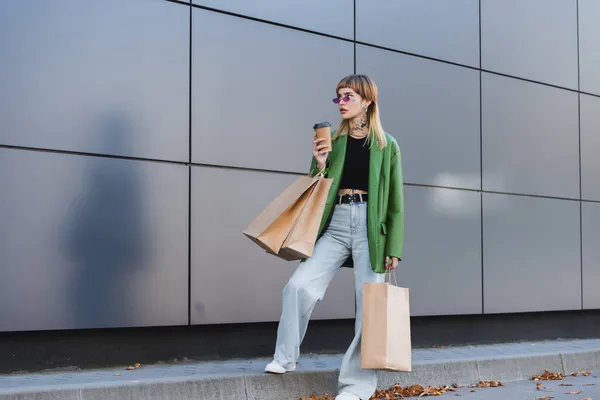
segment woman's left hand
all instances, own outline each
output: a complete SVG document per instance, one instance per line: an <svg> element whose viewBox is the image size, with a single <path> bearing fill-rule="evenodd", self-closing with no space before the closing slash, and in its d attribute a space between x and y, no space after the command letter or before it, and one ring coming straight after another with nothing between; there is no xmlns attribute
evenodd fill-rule
<svg viewBox="0 0 600 400"><path fill-rule="evenodd" d="M387 256L385 260L386 269L389 270L394 270L397 266L399 261L397 257L391 256L392 257Z"/></svg>

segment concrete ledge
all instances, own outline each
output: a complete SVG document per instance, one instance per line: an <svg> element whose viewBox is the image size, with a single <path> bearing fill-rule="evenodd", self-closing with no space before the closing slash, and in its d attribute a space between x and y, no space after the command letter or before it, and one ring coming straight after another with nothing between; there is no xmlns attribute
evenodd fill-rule
<svg viewBox="0 0 600 400"><path fill-rule="evenodd" d="M424 386L432 385L436 386L456 383L465 384L479 381L477 360L464 360L460 361L432 362L418 364L413 364L412 373L403 373L379 372L379 376L378 383L381 388L387 388L397 383L403 386L408 386L414 384L420 384Z"/></svg>
<svg viewBox="0 0 600 400"><path fill-rule="evenodd" d="M0 376L0 400L93 400L131 399L232 400L296 400L300 397L326 393L336 395L338 370L341 359L341 355L308 355L300 359L297 372L280 375L270 375L262 372L265 364L270 360L262 359L188 364L144 366L134 371L126 371L122 368L96 371L38 373ZM403 386L414 384L431 385L443 385L456 383L466 385L483 380L499 380L505 382L524 380L548 370L568 374L577 370L592 370L600 366L600 340L569 341L432 349L414 350L413 355L413 373L380 372L379 386L385 389L398 382Z"/></svg>
<svg viewBox="0 0 600 400"><path fill-rule="evenodd" d="M589 351L576 352L566 353L562 353L561 356L565 372L568 373L576 371L586 370L592 370L600 368L600 351L595 351L591 350Z"/></svg>

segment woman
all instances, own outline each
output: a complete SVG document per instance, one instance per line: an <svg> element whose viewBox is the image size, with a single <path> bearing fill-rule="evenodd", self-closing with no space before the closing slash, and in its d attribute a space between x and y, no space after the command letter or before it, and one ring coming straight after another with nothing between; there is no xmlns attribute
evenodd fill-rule
<svg viewBox="0 0 600 400"><path fill-rule="evenodd" d="M337 86L337 97L333 100L338 106L342 121L332 137L332 151L328 153L320 139L314 140L311 176L323 171L325 176L333 180L312 257L301 262L283 291L283 307L279 326L274 360L264 368L266 372L279 374L295 370L300 345L304 337L310 316L317 301L321 300L330 282L341 266L354 268L356 299L356 311L355 336L342 361L339 378L339 394L335 400L368 400L377 388L376 371L360 369L360 346L362 326L362 286L368 282L384 282L384 272L395 269L402 256L404 228L403 199L403 186L400 149L394 138L383 131L377 105L378 91L374 81L364 75L351 75L341 80Z"/></svg>

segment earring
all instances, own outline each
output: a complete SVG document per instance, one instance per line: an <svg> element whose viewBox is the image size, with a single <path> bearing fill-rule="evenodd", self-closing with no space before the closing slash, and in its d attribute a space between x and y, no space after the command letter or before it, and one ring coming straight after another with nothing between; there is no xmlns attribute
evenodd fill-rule
<svg viewBox="0 0 600 400"><path fill-rule="evenodd" d="M365 105L363 102L362 107L365 112L367 112L368 106L367 108L366 103Z"/></svg>

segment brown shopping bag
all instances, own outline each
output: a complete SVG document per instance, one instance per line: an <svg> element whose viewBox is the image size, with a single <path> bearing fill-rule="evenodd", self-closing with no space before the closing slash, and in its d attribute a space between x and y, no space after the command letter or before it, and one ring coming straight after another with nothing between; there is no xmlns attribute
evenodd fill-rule
<svg viewBox="0 0 600 400"><path fill-rule="evenodd" d="M398 372L411 372L411 341L409 295L409 289L396 286L389 283L367 283L363 285L362 335L361 340L361 368L365 369L382 370Z"/></svg>
<svg viewBox="0 0 600 400"><path fill-rule="evenodd" d="M317 183L301 213L283 244L278 255L283 258L289 261L307 258L312 256L313 251L328 195L334 179L320 178Z"/></svg>
<svg viewBox="0 0 600 400"><path fill-rule="evenodd" d="M269 204L250 224L242 233L271 254L277 255L280 249L290 232L304 207L307 203L319 180L319 177L302 176L297 179Z"/></svg>

